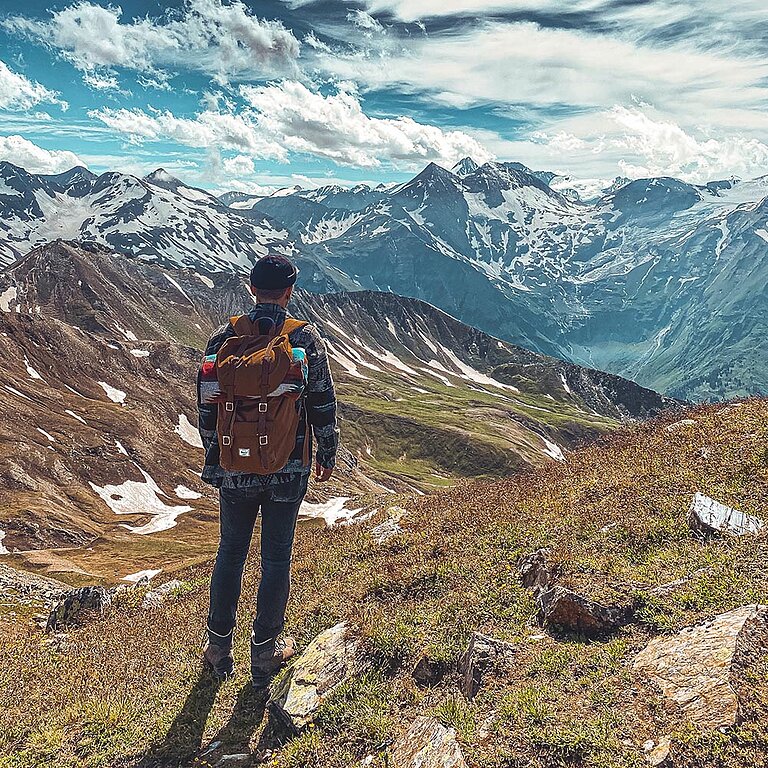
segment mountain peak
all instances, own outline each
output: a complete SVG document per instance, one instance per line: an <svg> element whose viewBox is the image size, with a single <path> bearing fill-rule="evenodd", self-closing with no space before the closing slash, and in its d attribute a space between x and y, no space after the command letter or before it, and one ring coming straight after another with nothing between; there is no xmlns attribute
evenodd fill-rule
<svg viewBox="0 0 768 768"><path fill-rule="evenodd" d="M175 187L184 183L165 170L164 168L160 167L141 179L145 182L161 186L167 187L171 186Z"/></svg>
<svg viewBox="0 0 768 768"><path fill-rule="evenodd" d="M479 164L471 157L467 156L460 160L450 171L459 177L463 177L471 174L479 168Z"/></svg>

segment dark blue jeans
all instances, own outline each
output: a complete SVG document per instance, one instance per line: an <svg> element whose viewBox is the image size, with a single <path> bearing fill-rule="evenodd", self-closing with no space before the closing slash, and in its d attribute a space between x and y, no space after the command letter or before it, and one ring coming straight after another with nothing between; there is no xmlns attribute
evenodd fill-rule
<svg viewBox="0 0 768 768"><path fill-rule="evenodd" d="M221 488L220 493L220 541L211 582L208 627L209 641L225 646L231 643L241 589L242 577L256 520L261 511L261 578L258 590L256 617L253 624L253 642L258 643L277 637L283 629L290 586L290 566L298 511L306 491L308 475L295 475L287 482L266 486L253 486L235 489Z"/></svg>

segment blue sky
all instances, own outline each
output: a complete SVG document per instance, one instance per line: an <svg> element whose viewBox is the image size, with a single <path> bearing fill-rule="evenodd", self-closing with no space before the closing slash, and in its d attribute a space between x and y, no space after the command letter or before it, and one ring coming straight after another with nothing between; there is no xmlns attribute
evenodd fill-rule
<svg viewBox="0 0 768 768"><path fill-rule="evenodd" d="M287 185L400 181L433 160L449 167L461 158L512 160L585 179L673 175L692 181L768 173L768 13L762 0L567 0L265 0L245 2L226 0L124 0L119 5L93 0L4 0L0 5L0 156L37 172L56 172L81 162L96 172L115 169L142 175L161 165L190 183L218 190L260 191Z"/></svg>

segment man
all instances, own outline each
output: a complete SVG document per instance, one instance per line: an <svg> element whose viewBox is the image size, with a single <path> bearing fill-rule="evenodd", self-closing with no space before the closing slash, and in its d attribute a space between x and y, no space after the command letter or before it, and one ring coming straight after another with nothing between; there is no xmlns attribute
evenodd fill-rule
<svg viewBox="0 0 768 768"><path fill-rule="evenodd" d="M314 326L306 324L288 334L290 347L304 349L307 366L307 381L294 448L286 465L275 473L266 475L229 471L220 466L220 448L216 431L218 409L201 391L202 375L198 374L199 427L206 454L202 479L220 489L220 541L211 582L210 602L204 658L219 677L228 677L234 670L232 643L243 571L257 517L261 511L261 579L258 590L256 615L251 636L251 668L254 687L263 689L296 650L294 640L282 636L289 592L291 556L298 511L306 491L311 467L306 459L313 435L316 441L315 476L319 482L326 482L333 472L338 444L335 391L323 342ZM250 290L257 303L247 316L262 333L279 333L287 317L286 308L291 298L298 271L287 258L269 255L259 260L250 273ZM230 321L213 335L205 349L209 361L235 332Z"/></svg>

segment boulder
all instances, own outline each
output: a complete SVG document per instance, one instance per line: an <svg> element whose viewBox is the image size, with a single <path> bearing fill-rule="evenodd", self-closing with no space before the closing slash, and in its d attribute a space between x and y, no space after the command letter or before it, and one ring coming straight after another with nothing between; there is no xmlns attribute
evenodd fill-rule
<svg viewBox="0 0 768 768"><path fill-rule="evenodd" d="M702 728L713 729L731 726L736 722L738 711L738 696L731 683L737 646L742 639L761 652L768 650L768 607L756 605L747 605L720 615L709 621L684 629L674 636L653 638L633 661L632 668L638 676L658 688L669 705L687 720Z"/></svg>
<svg viewBox="0 0 768 768"><path fill-rule="evenodd" d="M691 419L684 419L668 425L665 429L669 432L674 432L680 429L690 426L695 426L696 422Z"/></svg>
<svg viewBox="0 0 768 768"><path fill-rule="evenodd" d="M725 534L736 536L758 533L763 529L764 523L761 519L744 513L714 500L700 493L696 493L688 511L688 522L690 527L696 535L703 539L714 535Z"/></svg>
<svg viewBox="0 0 768 768"><path fill-rule="evenodd" d="M345 621L316 636L296 661L292 668L279 680L269 700L270 709L296 734L312 722L325 698L338 686L364 671L370 663L360 642L351 636Z"/></svg>
<svg viewBox="0 0 768 768"><path fill-rule="evenodd" d="M605 636L631 621L631 609L623 606L607 606L587 598L565 587L557 586L537 592L536 600L540 621L543 625L576 632L590 637Z"/></svg>
<svg viewBox="0 0 768 768"><path fill-rule="evenodd" d="M50 612L46 626L46 632L52 632L80 620L86 612L101 612L111 604L111 597L107 589L101 586L89 586L65 592Z"/></svg>
<svg viewBox="0 0 768 768"><path fill-rule="evenodd" d="M141 608L147 610L153 609L161 607L165 599L165 595L156 590L151 590L145 594L141 604Z"/></svg>
<svg viewBox="0 0 768 768"><path fill-rule="evenodd" d="M460 661L459 670L462 692L468 699L472 699L477 693L486 674L493 671L504 672L512 661L516 650L515 646L475 631L472 636L467 650Z"/></svg>
<svg viewBox="0 0 768 768"><path fill-rule="evenodd" d="M519 573L522 585L535 591L546 589L552 584L554 577L553 569L547 564L547 557L550 551L544 547L526 556L521 562L519 568Z"/></svg>
<svg viewBox="0 0 768 768"><path fill-rule="evenodd" d="M659 768L668 764L671 750L671 739L664 737L657 742L653 740L647 741L643 746L646 761L655 768Z"/></svg>
<svg viewBox="0 0 768 768"><path fill-rule="evenodd" d="M457 740L454 728L447 728L431 717L418 717L406 732L393 743L387 764L391 768L468 768Z"/></svg>

